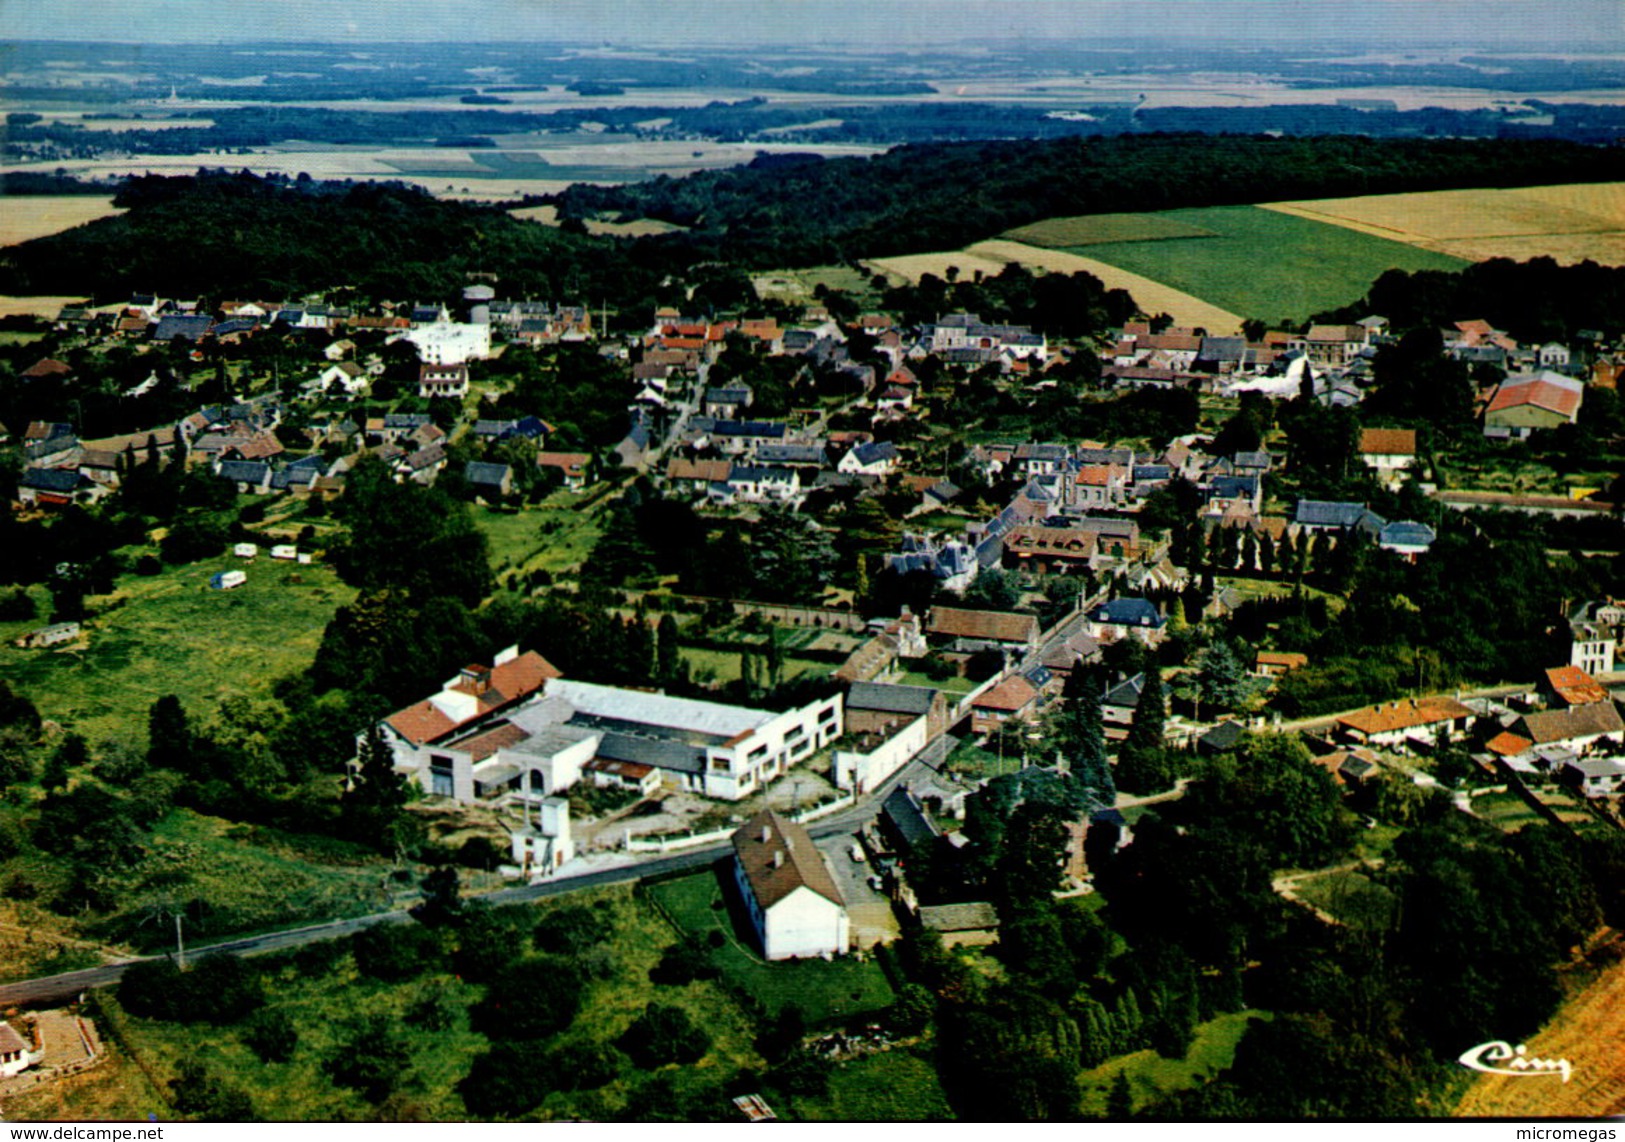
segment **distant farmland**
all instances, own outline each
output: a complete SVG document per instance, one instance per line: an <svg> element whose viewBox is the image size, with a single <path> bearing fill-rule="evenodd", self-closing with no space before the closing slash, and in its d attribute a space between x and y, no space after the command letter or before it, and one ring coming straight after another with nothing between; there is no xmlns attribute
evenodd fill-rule
<svg viewBox="0 0 1625 1142"><path fill-rule="evenodd" d="M1340 226L1468 260L1504 257L1520 260L1546 255L1565 265L1588 259L1610 265L1625 265L1625 182L1508 189L1459 190L1264 204L1267 209Z"/></svg>
<svg viewBox="0 0 1625 1142"><path fill-rule="evenodd" d="M1467 263L1462 259L1334 224L1251 206L1179 210L1147 215L1109 215L1092 236L1088 218L1060 219L1038 224L1039 235L1052 241L1072 231L1084 239L1067 248L1075 253L1114 266L1233 313L1263 319L1301 321L1316 312L1344 305L1363 296L1373 280L1391 268L1458 270Z"/></svg>
<svg viewBox="0 0 1625 1142"><path fill-rule="evenodd" d="M112 206L113 198L87 195L0 196L0 245L11 245L61 232L107 216L121 214L123 210Z"/></svg>

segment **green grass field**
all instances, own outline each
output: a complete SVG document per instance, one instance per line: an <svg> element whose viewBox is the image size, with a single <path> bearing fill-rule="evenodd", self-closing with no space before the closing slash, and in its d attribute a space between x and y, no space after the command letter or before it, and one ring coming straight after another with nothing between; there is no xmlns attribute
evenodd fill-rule
<svg viewBox="0 0 1625 1142"><path fill-rule="evenodd" d="M226 557L165 569L159 576L122 576L113 596L88 600L92 614L83 642L39 651L12 647L11 639L48 621L43 610L37 621L0 624L0 674L34 701L42 715L97 741L144 733L147 710L159 696L175 693L195 716L210 713L219 700L232 695L266 696L274 679L308 668L320 643L324 627L338 607L355 597L328 566L269 560L263 556L251 563ZM247 584L229 592L209 589L208 582L214 571L246 569Z"/></svg>
<svg viewBox="0 0 1625 1142"><path fill-rule="evenodd" d="M1384 270L1460 270L1466 261L1350 230L1251 206L1233 206L1170 211L1154 215L1159 224L1211 231L1212 237L1160 238L1139 241L1121 240L1076 245L1075 252L1149 278L1236 313L1271 321L1308 318L1313 313L1357 301Z"/></svg>
<svg viewBox="0 0 1625 1142"><path fill-rule="evenodd" d="M1269 1019L1269 1013L1250 1010L1225 1014L1197 1026L1194 1041L1183 1059L1167 1059L1148 1049L1112 1059L1080 1075L1082 1109L1085 1116L1105 1115L1108 1094L1117 1074L1127 1073L1136 1111L1165 1094L1194 1087L1210 1079L1229 1066L1249 1021L1255 1017Z"/></svg>
<svg viewBox="0 0 1625 1142"><path fill-rule="evenodd" d="M888 1122L952 1119L953 1115L931 1063L907 1050L893 1050L838 1064L831 1073L828 1094L817 1099L794 1097L790 1108L795 1119L810 1121Z"/></svg>
<svg viewBox="0 0 1625 1142"><path fill-rule="evenodd" d="M835 265L789 270L774 270L755 275L752 280L759 297L806 305L814 300L816 287L820 286L867 298L872 292L870 278L849 266Z"/></svg>
<svg viewBox="0 0 1625 1142"><path fill-rule="evenodd" d="M1119 213L1052 218L1007 232L1002 237L1034 246L1063 249L1121 242L1136 242L1216 236L1216 231L1175 219L1164 213Z"/></svg>
<svg viewBox="0 0 1625 1142"><path fill-rule="evenodd" d="M489 539L491 565L499 578L511 570L546 570L556 576L572 576L590 552L601 531L593 514L578 507L585 495L563 491L555 493L538 506L525 508L516 513L505 513L478 506L469 508L474 523Z"/></svg>
<svg viewBox="0 0 1625 1142"><path fill-rule="evenodd" d="M1398 901L1391 891L1375 883L1359 871L1343 870L1300 882L1294 890L1298 898L1357 929L1383 930L1391 923Z"/></svg>
<svg viewBox="0 0 1625 1142"><path fill-rule="evenodd" d="M884 973L874 960L859 962L848 956L831 961L813 960L768 963L745 941L749 939L726 906L723 888L715 871L711 869L649 886L647 892L681 928L706 940L714 930L724 933L725 945L712 951L712 960L729 983L749 993L774 1014L791 1004L799 1006L811 1026L889 1007L894 996Z"/></svg>

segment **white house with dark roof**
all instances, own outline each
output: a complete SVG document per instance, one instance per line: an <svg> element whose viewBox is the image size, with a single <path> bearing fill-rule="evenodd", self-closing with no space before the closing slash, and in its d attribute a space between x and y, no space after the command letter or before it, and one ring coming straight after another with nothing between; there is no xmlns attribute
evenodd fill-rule
<svg viewBox="0 0 1625 1142"><path fill-rule="evenodd" d="M39 1061L44 1051L32 1051L28 1040L6 1022L0 1020L0 1078L12 1077Z"/></svg>
<svg viewBox="0 0 1625 1142"><path fill-rule="evenodd" d="M771 960L844 954L850 945L850 926L844 898L823 856L803 827L771 810L764 810L748 820L733 835L735 879L765 958Z"/></svg>

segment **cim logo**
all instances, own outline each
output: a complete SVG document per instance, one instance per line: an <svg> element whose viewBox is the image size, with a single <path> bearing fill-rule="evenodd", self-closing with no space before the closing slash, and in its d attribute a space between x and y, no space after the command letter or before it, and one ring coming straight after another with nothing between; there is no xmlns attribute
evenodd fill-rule
<svg viewBox="0 0 1625 1142"><path fill-rule="evenodd" d="M1565 1059L1542 1059L1528 1054L1526 1046L1521 1044L1515 1047L1504 1041L1492 1041L1475 1046L1458 1057L1460 1065L1485 1073L1519 1077L1541 1077L1560 1075L1564 1084L1570 1080L1572 1073L1571 1063Z"/></svg>

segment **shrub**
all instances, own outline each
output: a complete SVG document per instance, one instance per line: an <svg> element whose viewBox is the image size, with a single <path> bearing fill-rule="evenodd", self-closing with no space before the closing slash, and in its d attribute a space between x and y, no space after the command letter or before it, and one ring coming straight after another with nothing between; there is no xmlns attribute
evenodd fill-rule
<svg viewBox="0 0 1625 1142"><path fill-rule="evenodd" d="M7 593L0 596L0 621L26 621L34 619L37 615L37 605L24 588L18 587Z"/></svg>
<svg viewBox="0 0 1625 1142"><path fill-rule="evenodd" d="M683 986L695 980L717 978L719 970L711 964L708 950L695 938L687 937L665 949L661 959L648 973L650 981L660 985Z"/></svg>
<svg viewBox="0 0 1625 1142"><path fill-rule="evenodd" d="M710 1047L710 1037L704 1030L696 1026L681 1008L651 1002L615 1042L640 1068L649 1069L668 1063L692 1063L703 1057Z"/></svg>
<svg viewBox="0 0 1625 1142"><path fill-rule="evenodd" d="M474 1029L492 1038L520 1040L547 1038L568 1028L579 1009L583 980L571 965L561 960L546 959L525 961L508 966L492 980L484 1000L473 1009Z"/></svg>
<svg viewBox="0 0 1625 1142"><path fill-rule="evenodd" d="M417 976L439 965L441 950L435 934L414 923L383 923L367 929L352 938L351 948L358 969L363 975L388 982L400 982Z"/></svg>
<svg viewBox="0 0 1625 1142"><path fill-rule="evenodd" d="M272 1009L262 1009L253 1015L246 1023L243 1030L243 1041L263 1063L287 1062L292 1056L298 1042L298 1032L285 1012Z"/></svg>
<svg viewBox="0 0 1625 1142"><path fill-rule="evenodd" d="M483 1118L516 1117L533 1110L554 1089L552 1068L540 1066L533 1053L515 1044L502 1043L476 1058L468 1074L458 1085L458 1090L470 1114Z"/></svg>

